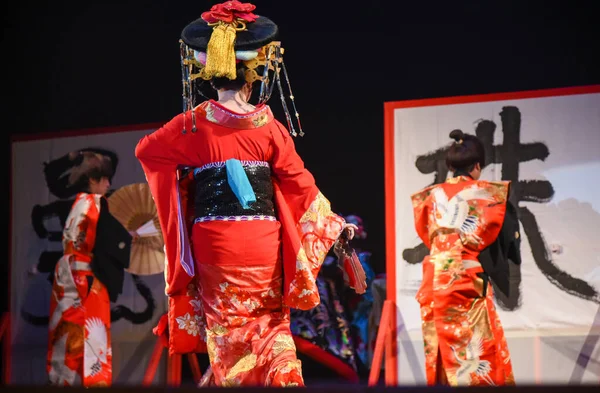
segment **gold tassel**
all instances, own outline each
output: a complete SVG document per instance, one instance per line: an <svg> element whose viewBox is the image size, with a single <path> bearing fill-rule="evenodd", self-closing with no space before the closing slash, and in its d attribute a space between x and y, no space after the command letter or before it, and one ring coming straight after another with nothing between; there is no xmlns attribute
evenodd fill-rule
<svg viewBox="0 0 600 393"><path fill-rule="evenodd" d="M236 36L236 29L232 24L218 23L213 29L207 48L206 64L202 71L201 77L207 80L216 77L226 77L231 80L236 79L236 62L234 45Z"/></svg>

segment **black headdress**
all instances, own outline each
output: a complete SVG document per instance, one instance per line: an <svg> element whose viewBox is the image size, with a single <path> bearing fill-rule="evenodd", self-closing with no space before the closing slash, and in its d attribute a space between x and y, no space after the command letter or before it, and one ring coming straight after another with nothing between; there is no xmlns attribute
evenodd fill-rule
<svg viewBox="0 0 600 393"><path fill-rule="evenodd" d="M180 40L183 92L183 111L187 112L195 107L193 84L196 79L209 80L215 78L227 78L233 81L236 77L236 63L243 62L247 69L245 78L248 83L261 81L259 103L265 103L270 98L274 85L277 84L290 132L293 136L297 135L285 98L280 76L283 70L298 128L298 134L303 135L301 126L283 59L284 50L276 39L278 34L278 26L266 17L252 13L256 7L250 3L242 3L236 0L231 0L214 6L184 28ZM195 121L191 130L195 132Z"/></svg>

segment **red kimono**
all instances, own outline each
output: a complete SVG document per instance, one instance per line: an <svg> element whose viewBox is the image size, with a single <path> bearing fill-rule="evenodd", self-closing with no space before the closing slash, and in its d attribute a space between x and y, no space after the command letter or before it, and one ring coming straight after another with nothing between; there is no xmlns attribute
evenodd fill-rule
<svg viewBox="0 0 600 393"><path fill-rule="evenodd" d="M290 307L309 310L320 302L315 280L326 254L342 232L344 220L332 212L328 201L319 191L295 150L292 138L282 124L275 120L269 107L261 104L252 113L236 114L211 100L203 103L194 110L197 132L191 132L192 113L180 114L160 129L142 139L136 148L136 155L143 167L156 204L164 237L167 265L165 271L169 304L168 317L170 353L180 353L208 351L214 382L220 386L303 386L301 371L290 329ZM207 168L222 165L232 157L246 164L270 167L274 191L273 196L278 217L201 217L194 223L189 183L190 178L182 175L182 168Z"/></svg>
<svg viewBox="0 0 600 393"><path fill-rule="evenodd" d="M64 255L56 264L50 308L49 335L49 350L47 360L47 370L51 385L68 386L82 385L86 387L110 386L112 382L112 355L110 335L110 299L106 286L93 275L92 268L93 251L96 243L98 220L100 216L102 195L79 193L76 198L69 214L63 234Z"/></svg>
<svg viewBox="0 0 600 393"><path fill-rule="evenodd" d="M513 385L514 381L507 343L493 300L492 288L478 259L479 253L495 241L503 224L510 183L499 182L476 181L462 175L425 189L412 196L416 229L418 234L431 253L423 260L423 282L416 299L420 302L428 384L447 383L453 386L462 385Z"/></svg>

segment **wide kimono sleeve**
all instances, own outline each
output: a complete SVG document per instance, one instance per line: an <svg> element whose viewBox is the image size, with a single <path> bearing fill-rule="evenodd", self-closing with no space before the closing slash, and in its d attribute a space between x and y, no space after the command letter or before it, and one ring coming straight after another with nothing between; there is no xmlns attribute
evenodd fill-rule
<svg viewBox="0 0 600 393"><path fill-rule="evenodd" d="M505 214L500 232L496 239L488 247L481 251L478 258L485 272L496 285L496 286L506 297L510 297L510 286L511 282L510 273L510 261L518 265L521 264L520 246L521 238L519 232L520 228L517 211L514 205L507 201Z"/></svg>
<svg viewBox="0 0 600 393"><path fill-rule="evenodd" d="M478 254L497 240L504 222L507 208L508 196L510 188L510 181L500 181L496 182L481 180L477 180L475 188L486 193L488 199L475 199L469 200L469 213L471 217L477 217L476 224L469 233L461 234L461 241L466 249Z"/></svg>
<svg viewBox="0 0 600 393"><path fill-rule="evenodd" d="M430 219L430 215L432 212L432 204L430 196L432 190L434 186L430 186L416 193L411 196L414 218L415 229L419 237L423 242L425 246L429 249L431 248L431 240L429 231L430 227L429 223Z"/></svg>
<svg viewBox="0 0 600 393"><path fill-rule="evenodd" d="M297 153L292 139L285 127L275 120L272 133L272 168L274 180L275 200L279 218L282 225L282 246L284 277L284 303L289 307L305 310L315 307L320 301L316 278L327 253L341 234L345 223L343 218L332 212L330 203L318 189L312 176Z"/></svg>
<svg viewBox="0 0 600 393"><path fill-rule="evenodd" d="M188 226L186 220L186 193L182 188L181 176L183 167L198 166L196 148L196 133L182 132L184 116L182 113L153 133L143 137L136 147L135 154L142 166L157 208L158 216L165 243L166 264L165 269L166 293L169 297L168 320L169 353L201 352L205 347L201 337L203 329L202 310L197 307L199 300L196 283L195 270L188 233ZM188 126L192 123L189 116L184 120Z"/></svg>
<svg viewBox="0 0 600 393"><path fill-rule="evenodd" d="M183 213L182 201L180 199L178 176L178 168L187 165L193 165L190 161L190 157L194 157L193 146L194 133L182 133L183 121L183 114L180 114L161 128L151 134L144 136L137 144L135 154L143 169L157 208L158 216L165 241L165 248L167 264L165 273L167 296L176 293L186 288L194 274L194 266L191 255Z"/></svg>

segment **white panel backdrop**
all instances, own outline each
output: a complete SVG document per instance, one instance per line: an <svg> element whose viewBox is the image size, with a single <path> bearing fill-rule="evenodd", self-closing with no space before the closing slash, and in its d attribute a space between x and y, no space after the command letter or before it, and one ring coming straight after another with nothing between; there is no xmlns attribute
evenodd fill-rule
<svg viewBox="0 0 600 393"><path fill-rule="evenodd" d="M424 384L423 354L419 307L414 297L422 279L421 265L422 245L415 232L410 194L436 181L436 168L443 168L443 149L450 141L448 134L457 127L465 132L489 137L488 154L496 162L486 167L482 177L489 180L513 180L515 195L510 199L518 203L522 230L522 266L512 271L514 297L498 300L499 312L508 336L517 383L598 383L600 379L600 346L598 340L600 319L600 135L600 88L591 88L594 93L527 98L490 96L476 99L459 98L453 103L425 102L404 107L400 101L393 111L394 154L396 265L396 287L400 329L399 340L399 384ZM438 181L444 181L445 169L438 173Z"/></svg>
<svg viewBox="0 0 600 393"><path fill-rule="evenodd" d="M11 239L12 254L10 283L11 287L12 334L11 363L12 372L11 384L44 384L48 381L45 366L48 338L48 329L45 319L48 315L51 287L47 274L29 275L27 270L36 265L43 251L58 251L62 249L60 242L39 238L34 231L31 218L32 208L36 205L47 205L58 200L49 192L44 178L43 163L59 158L72 151L93 147L111 150L117 154L119 161L111 188L115 189L133 183L145 182L143 171L133 152L140 138L155 129L141 130L137 130L31 140L15 141L12 146L12 218ZM131 274L126 273L123 293L116 303L110 305L120 316L112 325L113 357L113 381L117 384L140 384L155 342L151 331L160 317L166 310L163 275L139 276L137 286ZM61 231L58 217L44 222L47 229ZM159 370L156 381L162 381L164 363ZM142 296L140 289L149 289L150 295Z"/></svg>

